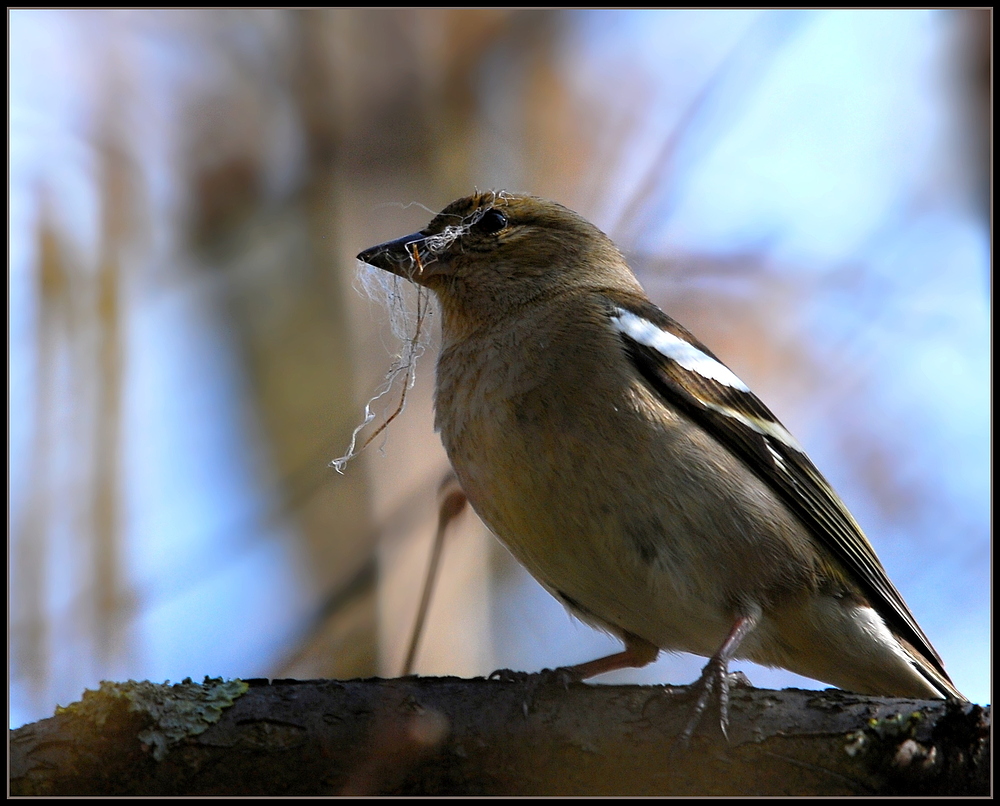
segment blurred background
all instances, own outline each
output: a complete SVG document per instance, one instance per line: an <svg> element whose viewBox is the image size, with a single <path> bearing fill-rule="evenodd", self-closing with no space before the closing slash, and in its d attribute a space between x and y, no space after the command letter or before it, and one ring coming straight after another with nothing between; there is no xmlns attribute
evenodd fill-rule
<svg viewBox="0 0 1000 806"><path fill-rule="evenodd" d="M332 468L400 350L386 306L359 292L357 251L423 227L432 212L477 188L523 191L559 200L614 237L656 302L710 346L783 420L852 509L961 690L978 703L990 702L990 573L991 11L47 11L9 10L8 533L10 725L46 717L104 679L179 680L188 676L346 677L399 674L426 569L446 459L431 421L436 319L403 414L339 475ZM415 669L422 674L484 675L499 667L532 670L590 660L618 645L574 620L530 579L467 510L451 530ZM665 654L650 668L605 676L601 682L692 682L704 660ZM738 663L756 686L823 686L787 673ZM376 402L369 435L399 403L400 385Z"/></svg>

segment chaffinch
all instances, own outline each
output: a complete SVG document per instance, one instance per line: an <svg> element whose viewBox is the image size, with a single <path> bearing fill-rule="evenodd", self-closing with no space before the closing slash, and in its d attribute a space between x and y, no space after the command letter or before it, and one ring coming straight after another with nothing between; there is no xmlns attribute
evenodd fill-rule
<svg viewBox="0 0 1000 806"><path fill-rule="evenodd" d="M789 432L737 376L700 342L650 301L619 251L604 233L572 211L552 201L504 192L486 192L453 201L421 232L362 251L358 259L434 291L442 313L442 342L436 377L435 423L459 480L477 514L539 582L581 620L620 637L625 651L568 669L577 679L653 661L661 648L708 656L694 720L716 691L725 727L729 659L742 658L790 670L858 693L921 698L963 698L853 517Z"/></svg>

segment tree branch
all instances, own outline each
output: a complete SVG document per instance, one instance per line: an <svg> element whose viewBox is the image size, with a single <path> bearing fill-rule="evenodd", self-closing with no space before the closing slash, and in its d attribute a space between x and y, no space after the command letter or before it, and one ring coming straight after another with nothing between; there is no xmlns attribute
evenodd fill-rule
<svg viewBox="0 0 1000 806"><path fill-rule="evenodd" d="M533 675L519 681L411 677L392 680L229 682L207 680L201 685L106 684L55 716L12 731L10 742L10 788L14 795L134 795L511 794L702 795L989 794L990 709L978 705L858 696L839 691L765 690L733 687L730 708L729 743L719 734L716 715L707 714L688 749L675 744L693 705L686 687L563 685L550 676Z"/></svg>

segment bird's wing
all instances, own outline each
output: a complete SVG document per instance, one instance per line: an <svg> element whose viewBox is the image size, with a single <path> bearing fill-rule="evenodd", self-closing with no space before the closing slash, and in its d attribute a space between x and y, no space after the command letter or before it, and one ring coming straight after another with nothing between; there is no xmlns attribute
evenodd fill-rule
<svg viewBox="0 0 1000 806"><path fill-rule="evenodd" d="M607 292L608 313L614 327L620 332L624 350L642 378L662 400L699 424L768 484L811 533L848 572L866 594L870 604L900 636L907 640L945 680L950 682L943 663L888 576L859 525L792 436L758 398L700 342L647 299L618 292Z"/></svg>

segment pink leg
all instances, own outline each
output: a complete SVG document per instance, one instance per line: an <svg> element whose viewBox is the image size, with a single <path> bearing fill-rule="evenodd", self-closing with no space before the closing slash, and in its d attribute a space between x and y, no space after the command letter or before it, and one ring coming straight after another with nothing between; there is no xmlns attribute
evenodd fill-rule
<svg viewBox="0 0 1000 806"><path fill-rule="evenodd" d="M600 674L624 668L636 668L644 666L656 659L660 649L646 640L629 633L625 633L621 636L626 648L621 652L573 666L558 668L554 670L544 669L540 672L528 675L514 673L509 670L497 670L490 675L490 679L495 678L512 681L521 679L527 682L527 691L522 705L523 715L527 718L535 693L539 686L552 682L559 682L566 688L570 682L578 682Z"/></svg>
<svg viewBox="0 0 1000 806"><path fill-rule="evenodd" d="M686 745L690 740L708 704L713 691L717 689L720 714L720 726L724 735L727 739L729 690L728 663L733 657L742 642L758 623L760 616L759 610L752 614L738 617L727 637L719 649L708 662L695 686L702 689L689 721L680 738L681 745Z"/></svg>
<svg viewBox="0 0 1000 806"><path fill-rule="evenodd" d="M637 668L645 666L655 660L659 652L659 648L645 640L630 633L625 633L623 639L626 648L621 652L570 667L565 667L564 671L574 680L584 680L608 672L625 668Z"/></svg>

